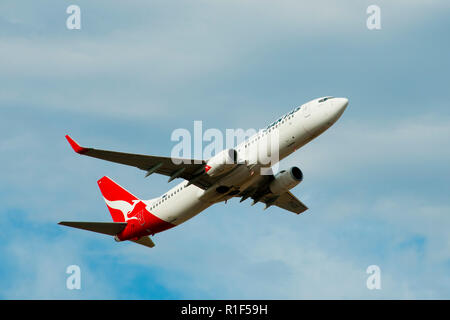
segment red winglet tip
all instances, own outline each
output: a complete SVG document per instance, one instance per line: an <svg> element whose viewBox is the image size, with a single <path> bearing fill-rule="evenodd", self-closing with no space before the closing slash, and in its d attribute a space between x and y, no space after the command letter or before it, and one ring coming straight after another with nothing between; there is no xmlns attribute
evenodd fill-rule
<svg viewBox="0 0 450 320"><path fill-rule="evenodd" d="M65 136L71 146L75 152L81 154L85 153L88 149L83 147L82 147L75 142L69 135L67 135Z"/></svg>
<svg viewBox="0 0 450 320"><path fill-rule="evenodd" d="M97 181L98 185L99 185L103 182L111 179L108 178L110 177L104 176Z"/></svg>

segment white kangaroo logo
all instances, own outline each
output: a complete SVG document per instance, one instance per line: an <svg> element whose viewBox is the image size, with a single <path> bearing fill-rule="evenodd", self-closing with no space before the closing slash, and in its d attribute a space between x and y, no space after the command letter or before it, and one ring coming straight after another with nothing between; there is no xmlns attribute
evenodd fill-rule
<svg viewBox="0 0 450 320"><path fill-rule="evenodd" d="M138 202L139 204L140 200L132 200L133 204L132 205L125 201L121 200L114 201L110 201L105 198L104 199L108 207L121 211L124 217L124 221L126 222L133 219L137 220L137 217L128 217L128 214L132 212L137 204Z"/></svg>

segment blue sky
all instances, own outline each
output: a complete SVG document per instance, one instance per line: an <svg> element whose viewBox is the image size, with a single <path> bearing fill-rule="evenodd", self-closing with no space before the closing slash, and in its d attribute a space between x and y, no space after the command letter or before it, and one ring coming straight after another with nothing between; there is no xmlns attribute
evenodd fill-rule
<svg viewBox="0 0 450 320"><path fill-rule="evenodd" d="M0 5L0 166L2 170L0 182L0 242L0 298L7 299L160 299L275 298L450 299L450 168L449 53L450 5L445 1L379 1L383 29L370 32L366 27L366 9L372 1L317 1L305 4L299 1L187 1L162 1L21 1L3 1ZM116 243L109 237L57 226L60 220L110 221L110 217L95 181L106 174L143 199L155 197L168 189L167 178L154 175L144 180L144 173L136 169L74 155L63 136L68 132L84 146L168 156L175 143L170 141L171 132L178 128L192 129L194 120L203 120L203 128L261 128L305 101L325 95L349 97L350 105L340 120L327 132L281 163L282 169L297 164L305 174L304 182L291 191L311 208L299 217L273 207L263 212L263 206L235 201L214 206L183 225L153 237L157 247L151 250L129 243ZM74 2L81 7L82 30L66 30L66 8ZM66 290L66 267L73 264L81 266L82 290ZM366 289L366 267L375 264L381 268L382 290Z"/></svg>

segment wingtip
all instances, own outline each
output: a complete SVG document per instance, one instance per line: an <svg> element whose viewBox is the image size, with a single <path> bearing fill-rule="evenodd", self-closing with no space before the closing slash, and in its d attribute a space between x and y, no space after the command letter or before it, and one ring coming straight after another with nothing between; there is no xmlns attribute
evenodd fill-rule
<svg viewBox="0 0 450 320"><path fill-rule="evenodd" d="M81 147L78 143L73 140L69 135L65 135L65 137L74 151L79 154L82 154L88 151L88 148Z"/></svg>

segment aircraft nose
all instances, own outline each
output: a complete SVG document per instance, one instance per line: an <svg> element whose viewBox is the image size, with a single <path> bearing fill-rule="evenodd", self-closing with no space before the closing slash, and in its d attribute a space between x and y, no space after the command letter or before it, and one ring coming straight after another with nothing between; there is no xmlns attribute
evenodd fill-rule
<svg viewBox="0 0 450 320"><path fill-rule="evenodd" d="M346 98L335 98L333 102L334 107L335 111L335 117L339 118L345 110L348 105L348 99Z"/></svg>

